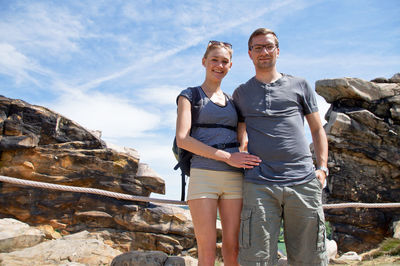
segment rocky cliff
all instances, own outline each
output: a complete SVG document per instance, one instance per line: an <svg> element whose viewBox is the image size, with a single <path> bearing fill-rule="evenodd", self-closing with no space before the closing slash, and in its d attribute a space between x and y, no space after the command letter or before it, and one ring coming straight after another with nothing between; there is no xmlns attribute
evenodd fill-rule
<svg viewBox="0 0 400 266"><path fill-rule="evenodd" d="M139 155L135 150L110 148L97 135L63 116L43 107L31 105L23 101L0 96L0 175L64 185L94 188L140 196L148 196L152 193L165 193L165 182L145 164L139 163ZM90 194L58 191L13 185L5 182L0 182L0 218L13 218L31 225L50 225L63 236L83 231L97 233L112 247L123 252L133 250L158 250L170 254L179 254L194 247L195 243L192 223L188 211L179 207L121 200Z"/></svg>
<svg viewBox="0 0 400 266"><path fill-rule="evenodd" d="M165 183L148 165L140 163L138 153L132 149L118 149L103 142L97 133L89 131L72 121L48 109L0 96L0 175L64 185L95 188L141 196L148 196L152 193L165 193ZM398 74L391 79L380 78L370 82L354 78L321 80L316 83L316 91L332 105L326 116L328 122L325 126L329 143L329 166L331 173L328 183L327 203L346 202L400 202L400 79ZM0 181L0 218L14 218L34 226L43 225L51 227L49 239L55 239L52 234L59 234L60 240L47 245L63 245L65 241L81 239L83 231L101 242L89 240L90 246L108 250L102 243L112 247L109 253L113 255L132 250L155 250L177 255L193 252L195 242L192 223L188 211L179 207L121 200L96 195L48 190L14 185ZM326 217L333 227L333 237L341 251L363 251L373 248L385 238L393 235L391 227L400 217L400 209L349 209L325 210ZM33 240L41 242L44 237L35 236ZM11 251L1 249L2 241L0 238L0 253ZM106 255L102 259L109 261L112 255ZM3 258L17 255L3 253ZM69 239L64 237L69 235L74 235Z"/></svg>
<svg viewBox="0 0 400 266"><path fill-rule="evenodd" d="M400 74L396 74L390 79L378 78L370 82L355 78L345 78L320 80L316 82L316 90L331 106L325 118L329 122L325 126L329 144L329 160L328 164L331 174L328 179L328 188L327 203L348 202L381 203L400 202ZM326 220L330 221L333 228L333 239L337 241L339 249L343 251L351 250L360 252L376 247L383 239L393 235L391 227L394 222L400 219L400 209L333 209L325 211Z"/></svg>

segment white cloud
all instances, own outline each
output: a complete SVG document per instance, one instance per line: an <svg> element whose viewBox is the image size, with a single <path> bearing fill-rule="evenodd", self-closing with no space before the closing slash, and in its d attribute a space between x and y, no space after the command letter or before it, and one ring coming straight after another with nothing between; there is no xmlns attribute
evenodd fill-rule
<svg viewBox="0 0 400 266"><path fill-rule="evenodd" d="M171 105L175 106L176 104L176 99L177 95L181 92L182 88L177 86L159 86L161 87L151 88L139 89L135 94L137 93L140 102L147 103L152 103L155 105Z"/></svg>
<svg viewBox="0 0 400 266"><path fill-rule="evenodd" d="M156 129L159 125L160 121L160 117L156 115L134 106L125 98L107 94L103 94L98 92L90 93L84 93L76 91L74 93L64 94L57 100L53 103L49 105L51 109L77 122L86 128L93 130L101 130L103 138L108 139L126 137L137 137L144 136L147 131Z"/></svg>
<svg viewBox="0 0 400 266"><path fill-rule="evenodd" d="M35 83L37 86L39 83L36 79L29 74L29 72L33 72L39 74L44 74L48 71L43 70L39 65L19 51L13 46L7 43L0 43L0 73L13 77L18 84L26 80Z"/></svg>
<svg viewBox="0 0 400 266"><path fill-rule="evenodd" d="M35 51L39 57L41 55L36 52L46 48L46 54L42 54L45 56L51 53L61 56L68 51L75 51L79 49L75 40L80 38L83 34L84 28L78 18L70 13L67 9L60 8L55 5L48 5L37 3L31 3L28 5L17 5L18 15L9 15L0 22L0 34L3 40L13 43L17 43L22 45L26 48L33 52Z"/></svg>
<svg viewBox="0 0 400 266"><path fill-rule="evenodd" d="M171 17L175 15L173 10L172 3L169 1L163 3L163 1L158 1L158 3L153 3L149 1L130 1L132 2L127 2L123 4L122 10L122 14L127 18L137 23L147 22L152 21L150 22L158 21L167 20L171 18ZM157 16L154 15L155 12L153 4L159 5L157 7Z"/></svg>
<svg viewBox="0 0 400 266"><path fill-rule="evenodd" d="M138 95L135 102L140 103L141 106L150 106L158 112L161 117L160 126L165 127L171 130L175 130L176 120L176 97L178 96L182 89L181 87L173 86L161 86L156 88L152 88L140 89L135 92L135 95Z"/></svg>
<svg viewBox="0 0 400 266"><path fill-rule="evenodd" d="M229 16L228 20L225 15L220 18L214 14L210 15L207 5L201 5L202 9L197 10L198 16L194 16L190 11L193 7L189 5L178 9L174 9L174 12L163 12L163 20L175 23L178 19L189 11L191 20L185 22L190 24L186 27L180 23L171 29L163 29L168 31L166 32L158 32L152 28L147 29L149 35L142 44L144 52L139 60L135 59L133 64L127 66L107 75L100 76L84 83L79 86L79 90L89 90L99 86L106 82L120 78L135 71L143 69L148 69L151 65L159 62L199 44L200 43L210 39L214 36L221 34L241 25L284 7L292 4L293 0L274 2L269 6L257 10L250 16L234 16ZM138 16L137 12L142 11L144 12L142 20L146 18L146 11L143 11L143 5L137 6L128 5L125 9L125 15L130 14L131 19ZM161 43L167 43L171 40L172 36L176 37L174 40L179 43L166 49L162 47L158 52L156 44L160 42L159 38L167 38L162 40ZM218 27L212 26L216 23L223 23L223 27ZM175 34L178 29L185 29L179 34ZM168 32L174 32L174 35L169 35ZM155 39L151 36L159 36ZM238 6L236 11L241 10ZM162 23L158 26L162 27Z"/></svg>
<svg viewBox="0 0 400 266"><path fill-rule="evenodd" d="M42 61L55 62L69 59L74 52L85 52L82 56L82 63L87 65L85 69L79 67L79 73L87 80L81 80L75 87L81 91L87 91L98 88L108 82L124 78L128 75L151 67L156 63L165 62L165 59L173 56L217 35L227 32L236 27L291 4L292 0L275 2L258 10L249 16L228 16L225 11L230 4L219 3L218 9L212 9L212 5L198 1L193 4L169 5L168 1L155 4L151 2L131 3L117 5L110 9L105 9L102 3L91 2L91 4L99 7L92 7L87 11L74 13L74 9L80 8L78 4L71 8L63 5L58 6L41 3L35 3L27 5L18 4L18 15L9 14L0 24L0 34L16 47L23 46L24 53ZM147 33L146 37L140 34L140 42L133 42L135 35L128 39L126 35L131 33L115 30L112 25L96 25L97 19L106 17L111 18L112 14L121 10L125 17L139 23L151 21L151 25L147 25L138 32ZM93 38L101 43L116 44L120 49L113 48L109 49L104 46L95 46L95 50L85 46L80 48L86 38ZM94 73L93 69L100 67L94 63L98 60L105 60L104 56L117 67L110 67L106 64L102 66ZM115 27L130 25L134 28L128 21L119 21ZM243 10L241 5L236 5L232 11L237 13ZM157 16L148 13L151 8L157 8ZM50 83L57 82L55 76L49 76ZM64 74L69 73L68 65L64 65ZM117 51L122 51L129 56L125 58ZM212 25L223 23L224 27L216 27ZM127 62L127 64L117 64L118 60ZM71 73L68 78L79 79ZM105 14L100 15L98 9L104 10ZM27 75L20 75L20 79L27 78ZM84 60L90 53L90 60ZM220 13L222 16L215 16L215 12ZM151 72L145 75L156 75ZM170 25L164 29L163 25ZM150 27L154 24L158 27ZM87 70L87 74L81 72ZM23 21L19 17L24 17Z"/></svg>
<svg viewBox="0 0 400 266"><path fill-rule="evenodd" d="M157 114L160 118L159 124L157 130L175 130L176 122L177 109L176 104L176 98L182 89L182 88L175 86L161 86L156 88L148 88L140 89L136 89L132 98L136 99L133 102L136 106L140 106L153 114ZM148 137L152 138L157 132L153 131L151 134L149 133Z"/></svg>

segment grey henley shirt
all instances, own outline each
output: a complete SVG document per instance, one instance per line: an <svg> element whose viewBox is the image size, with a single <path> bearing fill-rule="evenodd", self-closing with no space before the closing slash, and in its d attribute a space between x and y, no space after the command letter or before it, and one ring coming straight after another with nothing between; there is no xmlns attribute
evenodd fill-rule
<svg viewBox="0 0 400 266"><path fill-rule="evenodd" d="M284 74L281 78L273 83L266 84L259 81L254 77L246 83L239 86L233 93L233 98L239 112L239 122L245 122L249 141L248 146L249 153L259 156L262 160L261 165L245 171L245 180L256 183L274 185L289 186L304 183L316 177L311 154L304 130L304 115L318 111L317 103L314 92L307 82L303 79Z"/></svg>

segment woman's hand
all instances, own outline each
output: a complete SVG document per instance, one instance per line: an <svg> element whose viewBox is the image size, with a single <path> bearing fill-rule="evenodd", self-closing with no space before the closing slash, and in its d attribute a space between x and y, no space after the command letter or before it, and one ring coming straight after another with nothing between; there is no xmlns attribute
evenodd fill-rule
<svg viewBox="0 0 400 266"><path fill-rule="evenodd" d="M229 157L225 160L226 163L234 167L241 168L245 168L250 169L254 167L254 166L258 166L261 161L261 159L257 156L242 152L234 152L236 153L231 153Z"/></svg>

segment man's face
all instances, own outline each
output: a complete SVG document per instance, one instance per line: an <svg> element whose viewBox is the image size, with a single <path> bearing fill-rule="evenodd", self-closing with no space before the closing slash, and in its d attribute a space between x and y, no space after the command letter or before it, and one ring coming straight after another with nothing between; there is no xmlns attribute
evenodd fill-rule
<svg viewBox="0 0 400 266"><path fill-rule="evenodd" d="M275 38L271 33L266 35L260 35L256 36L252 39L251 48L248 52L251 59L256 68L260 70L266 70L271 69L276 66L276 61L279 55L279 48L276 47L275 42Z"/></svg>

